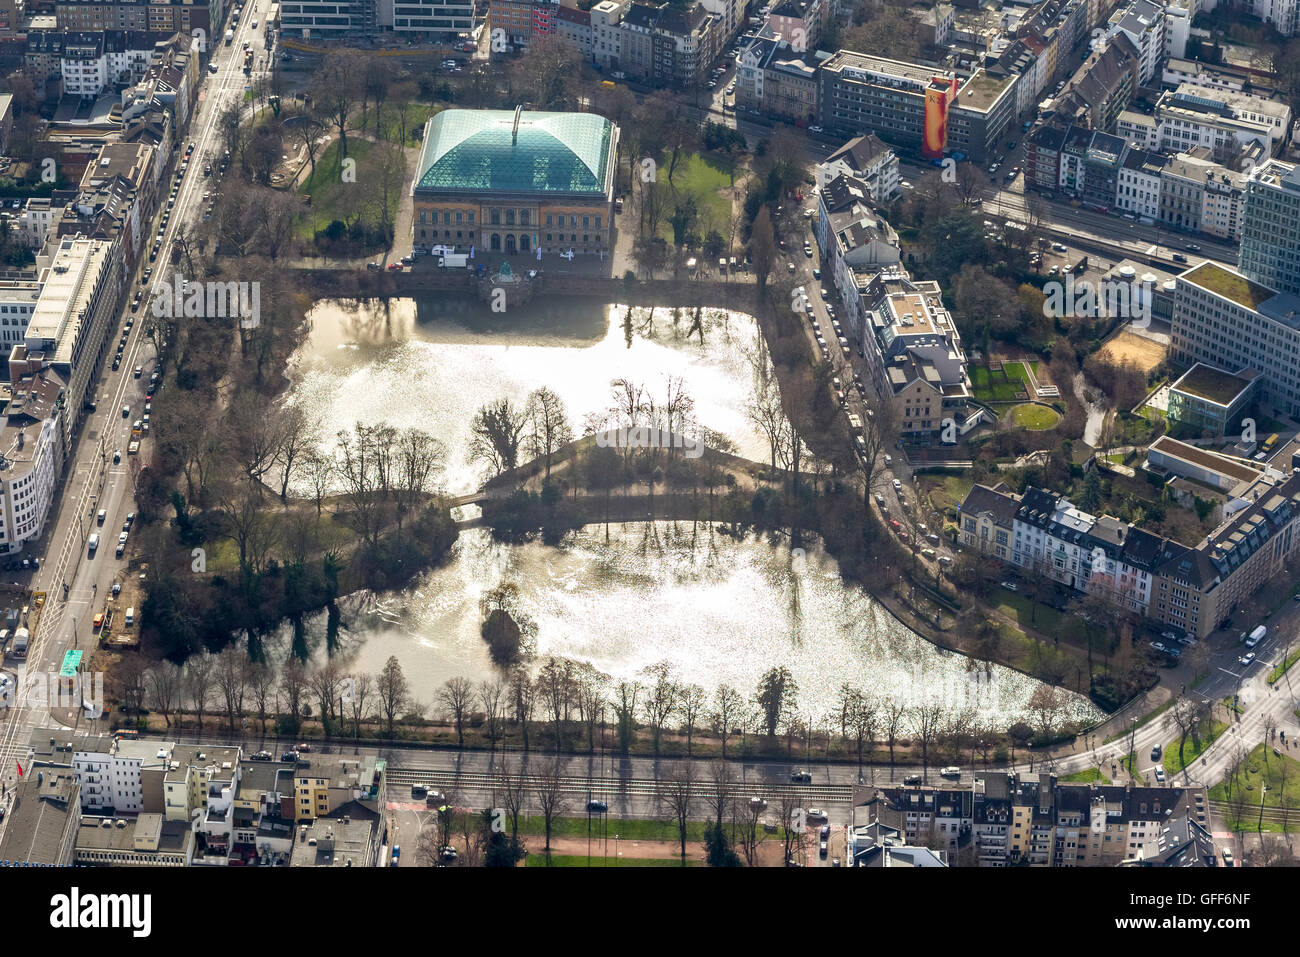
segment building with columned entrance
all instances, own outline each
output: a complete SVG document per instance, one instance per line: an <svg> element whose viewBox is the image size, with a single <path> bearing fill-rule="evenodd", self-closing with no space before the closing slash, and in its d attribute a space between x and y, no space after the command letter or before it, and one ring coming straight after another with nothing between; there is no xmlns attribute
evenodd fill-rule
<svg viewBox="0 0 1300 957"><path fill-rule="evenodd" d="M611 252L618 127L594 113L531 112L519 108L514 111L446 109L431 118L425 128L424 143L413 185L413 246L418 253L437 246L510 254L536 251L597 255Z"/></svg>

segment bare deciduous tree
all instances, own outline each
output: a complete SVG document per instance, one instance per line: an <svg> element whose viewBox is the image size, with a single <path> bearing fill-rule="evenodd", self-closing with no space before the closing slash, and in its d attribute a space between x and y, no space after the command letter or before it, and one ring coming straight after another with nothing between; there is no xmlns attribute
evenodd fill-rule
<svg viewBox="0 0 1300 957"><path fill-rule="evenodd" d="M151 709L163 715L167 727L171 727L171 717L177 708L182 694L183 682L183 675L180 667L165 659L152 666L149 673L149 700Z"/></svg>
<svg viewBox="0 0 1300 957"><path fill-rule="evenodd" d="M503 733L502 723L505 715L506 685L499 679L495 678L481 681L478 688L478 700L484 712L484 721L483 730L489 741L490 748L493 752Z"/></svg>
<svg viewBox="0 0 1300 957"><path fill-rule="evenodd" d="M672 763L666 770L660 792L678 828L681 858L685 862L687 829L696 798L694 762L685 761Z"/></svg>
<svg viewBox="0 0 1300 957"><path fill-rule="evenodd" d="M471 682L464 677L456 676L446 681L437 692L437 700L452 719L458 737L458 747L464 747L464 727L474 697Z"/></svg>
<svg viewBox="0 0 1300 957"><path fill-rule="evenodd" d="M543 818L545 837L545 851L549 855L552 832L555 821L568 810L568 800L563 787L563 763L558 757L549 756L536 761L536 770L530 776L530 786L536 797Z"/></svg>
<svg viewBox="0 0 1300 957"><path fill-rule="evenodd" d="M391 739L394 735L395 721L407 706L410 698L409 685L396 656L390 656L376 680L376 691L380 705L381 713L385 720L387 737Z"/></svg>
<svg viewBox="0 0 1300 957"><path fill-rule="evenodd" d="M203 651L190 657L186 662L184 668L184 684L190 703L196 714L199 732L202 731L204 714L210 702L213 688L214 662L212 656Z"/></svg>

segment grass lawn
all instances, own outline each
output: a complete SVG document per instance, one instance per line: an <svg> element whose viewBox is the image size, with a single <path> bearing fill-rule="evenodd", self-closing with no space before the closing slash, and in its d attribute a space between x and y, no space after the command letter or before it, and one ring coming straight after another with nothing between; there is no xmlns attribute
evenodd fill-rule
<svg viewBox="0 0 1300 957"><path fill-rule="evenodd" d="M549 860L543 852L530 852L526 860L526 866L531 867L685 867L697 866L697 862L689 859L684 862L678 859L629 858L625 857L605 859L594 852L590 860L584 855L550 855Z"/></svg>
<svg viewBox="0 0 1300 957"><path fill-rule="evenodd" d="M317 159L314 173L303 180L298 190L300 194L310 195L312 204L306 212L299 230L300 238L311 239L316 231L326 228L332 220L348 218L346 200L352 200L347 191L359 189L358 184L366 181L372 174L369 158L373 150L372 142L353 136L348 139L348 158L356 160L356 183L342 182L342 167L338 140L333 141ZM401 191L394 190L390 203L390 215L395 221Z"/></svg>
<svg viewBox="0 0 1300 957"><path fill-rule="evenodd" d="M1039 431L1053 428L1061 417L1054 410L1034 404L1027 403L1011 408L1008 418L1009 424L1022 429Z"/></svg>
<svg viewBox="0 0 1300 957"><path fill-rule="evenodd" d="M1069 617L1045 604L1038 603L1035 610L1028 598L1018 593L1010 593L1002 589L996 608L1024 627L1029 627L1044 634L1059 634Z"/></svg>
<svg viewBox="0 0 1300 957"><path fill-rule="evenodd" d="M731 180L728 166L722 162L704 157L695 152L680 159L670 184L666 162L657 169L659 187L667 186L677 194L666 205L660 234L671 242L673 234L669 220L676 206L689 195L693 197L698 212L697 231L703 238L714 229L726 239L730 234L731 199L729 193L719 191L730 189ZM797 252L799 257L803 256L802 250L792 250L788 254Z"/></svg>
<svg viewBox="0 0 1300 957"><path fill-rule="evenodd" d="M1166 773L1171 776L1182 771L1184 767L1190 766L1228 727L1227 722L1211 721L1208 733L1202 736L1198 747L1189 737L1184 747L1181 759L1178 752L1178 738L1173 739L1164 749L1163 762Z"/></svg>
<svg viewBox="0 0 1300 957"><path fill-rule="evenodd" d="M1234 807L1241 802L1240 818L1234 819L1232 812L1226 815L1230 829L1255 829L1258 825L1262 785L1269 789L1262 794L1264 807L1271 808L1289 807L1300 808L1300 762L1285 756L1279 757L1271 753L1271 747L1261 743L1251 752L1233 777L1215 785L1209 791L1210 800L1225 802ZM1280 822L1271 822L1264 820L1264 830L1281 831ZM1288 830L1300 830L1300 810L1293 821L1288 821Z"/></svg>
<svg viewBox="0 0 1300 957"><path fill-rule="evenodd" d="M1297 649L1287 656L1285 660L1273 669L1267 680L1268 684L1272 684L1279 680L1300 658L1300 649Z"/></svg>
<svg viewBox="0 0 1300 957"><path fill-rule="evenodd" d="M1094 783L1109 784L1110 780L1102 776L1098 769L1094 768L1089 768L1060 778L1061 782L1080 783Z"/></svg>
<svg viewBox="0 0 1300 957"><path fill-rule="evenodd" d="M330 511L326 510L316 523L315 536L322 550L342 548L356 540L356 533L345 524L332 519ZM238 548L234 539L227 538L205 543L207 568L208 573L231 573L238 569ZM278 508L278 498L268 494L266 501L267 514L271 522L279 528L279 540L286 540L290 527L290 515ZM315 519L314 506L309 514Z"/></svg>
<svg viewBox="0 0 1300 957"><path fill-rule="evenodd" d="M443 108L427 103L407 103L404 109L407 139L403 146L414 146L422 142L412 134L424 128L425 122ZM400 115L394 106L385 104L382 110L381 128L384 138L392 142L397 142L400 132L399 123ZM373 113L371 113L367 125L368 129L373 132L374 126Z"/></svg>
<svg viewBox="0 0 1300 957"><path fill-rule="evenodd" d="M963 476L916 475L916 480L922 483L926 490L931 504L935 510L945 514L950 510L956 508L964 499L974 483L973 479Z"/></svg>
<svg viewBox="0 0 1300 957"><path fill-rule="evenodd" d="M622 840L674 842L680 840L676 824L672 822L640 819L621 819L609 818L607 828L610 839L617 833ZM588 817L559 818L553 821L552 837L588 837ZM535 815L520 818L520 832L531 837L542 837L545 832L543 816ZM690 821L687 828L687 840L703 842L705 821ZM591 819L591 832L594 837L601 824L594 815ZM530 841L529 846L540 849L542 842Z"/></svg>
<svg viewBox="0 0 1300 957"><path fill-rule="evenodd" d="M986 366L972 366L970 370L975 398L980 401L989 402L1011 402L1016 400L1020 392L1028 392L1024 364L1020 362L1004 362L1002 372L990 372Z"/></svg>

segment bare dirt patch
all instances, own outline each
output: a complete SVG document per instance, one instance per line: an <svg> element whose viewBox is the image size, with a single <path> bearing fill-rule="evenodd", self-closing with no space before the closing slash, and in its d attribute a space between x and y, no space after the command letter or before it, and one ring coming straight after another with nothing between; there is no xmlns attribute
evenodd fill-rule
<svg viewBox="0 0 1300 957"><path fill-rule="evenodd" d="M1167 350L1166 346L1125 330L1120 332L1105 343L1099 352L1099 356L1104 360L1115 365L1131 362L1144 374L1148 373L1164 360Z"/></svg>

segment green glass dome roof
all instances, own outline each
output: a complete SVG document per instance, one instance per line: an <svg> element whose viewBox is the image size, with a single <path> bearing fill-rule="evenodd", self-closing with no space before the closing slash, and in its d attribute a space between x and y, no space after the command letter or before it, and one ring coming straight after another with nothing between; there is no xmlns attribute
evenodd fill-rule
<svg viewBox="0 0 1300 957"><path fill-rule="evenodd" d="M433 117L428 126L414 188L441 191L479 191L503 193L604 194L609 176L614 128L609 119L590 113L521 112L516 133L514 111L490 110L446 110Z"/></svg>

